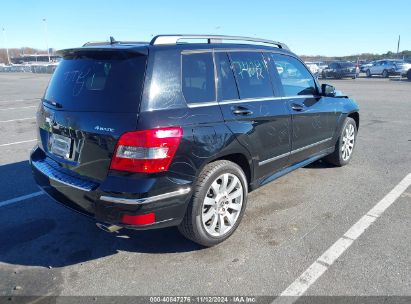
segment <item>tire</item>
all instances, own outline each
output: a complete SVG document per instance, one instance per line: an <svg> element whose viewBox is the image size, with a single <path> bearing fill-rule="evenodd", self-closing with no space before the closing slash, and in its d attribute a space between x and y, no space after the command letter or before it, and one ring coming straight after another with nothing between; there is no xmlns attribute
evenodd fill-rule
<svg viewBox="0 0 411 304"><path fill-rule="evenodd" d="M322 79L326 79L326 73L324 72L322 72Z"/></svg>
<svg viewBox="0 0 411 304"><path fill-rule="evenodd" d="M325 157L324 160L329 163L340 167L347 165L350 161L352 157L354 151L357 135L357 128L355 120L347 116L343 124L339 138L336 144L335 149L333 153ZM345 141L347 141L347 135L351 133L349 130L353 130L353 139L348 141L348 142L352 144L351 149L347 158L345 153L345 156L343 147L349 148L349 146L344 146L344 138L346 138Z"/></svg>
<svg viewBox="0 0 411 304"><path fill-rule="evenodd" d="M190 240L206 247L210 247L219 244L231 236L237 228L240 223L246 207L247 201L247 180L245 174L239 166L232 162L225 160L219 160L206 165L198 177L192 198L187 208L186 213L181 223L178 228L181 234ZM223 186L223 176L228 176L226 187ZM241 192L241 197L233 198L236 194L240 195ZM226 225L230 223L229 217L233 221L231 225ZM225 225L221 226L221 220ZM230 191L234 183L234 188ZM222 232L220 227L224 227ZM225 192L228 188L229 193ZM229 194L233 195L231 199ZM237 210L229 206L237 208Z"/></svg>
<svg viewBox="0 0 411 304"><path fill-rule="evenodd" d="M369 79L370 77L371 79L372 75L369 69L366 71L366 75Z"/></svg>
<svg viewBox="0 0 411 304"><path fill-rule="evenodd" d="M408 69L407 75L407 79L410 80L411 80L411 68L409 71Z"/></svg>
<svg viewBox="0 0 411 304"><path fill-rule="evenodd" d="M383 78L388 78L389 76L388 71L387 70L383 70L382 75Z"/></svg>

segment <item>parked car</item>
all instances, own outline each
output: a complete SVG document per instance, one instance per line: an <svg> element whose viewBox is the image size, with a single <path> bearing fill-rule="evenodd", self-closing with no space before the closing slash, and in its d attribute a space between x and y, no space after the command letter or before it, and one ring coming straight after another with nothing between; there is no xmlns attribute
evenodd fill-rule
<svg viewBox="0 0 411 304"><path fill-rule="evenodd" d="M306 65L310 70L313 75L318 78L319 74L319 68L317 64L312 62L305 62Z"/></svg>
<svg viewBox="0 0 411 304"><path fill-rule="evenodd" d="M326 63L319 61L317 62L312 62L315 63L318 67L318 73L319 77L322 77L322 71L328 67L328 65Z"/></svg>
<svg viewBox="0 0 411 304"><path fill-rule="evenodd" d="M408 71L411 67L411 64L403 60L391 59L380 60L376 61L373 65L366 70L367 77L371 77L375 75L379 75L384 78L388 78L390 76L394 75L403 76L407 76Z"/></svg>
<svg viewBox="0 0 411 304"><path fill-rule="evenodd" d="M366 73L367 69L368 69L376 62L374 61L370 61L372 62L365 63L361 65L360 66L360 72L365 73Z"/></svg>
<svg viewBox="0 0 411 304"><path fill-rule="evenodd" d="M322 73L322 78L326 79L327 78L331 77L332 78L338 79L350 77L354 79L358 76L358 72L357 69L353 63L349 62L343 62L339 61L337 62L333 62L328 65L328 68L324 69Z"/></svg>
<svg viewBox="0 0 411 304"><path fill-rule="evenodd" d="M95 43L61 51L62 59L51 79L37 112L38 140L31 153L30 162L35 179L40 188L58 202L96 220L100 229L112 232L121 228L148 229L175 226L189 239L205 246L212 246L225 240L237 229L246 208L248 193L291 171L321 159L338 166L347 165L353 154L359 122L359 109L355 101L345 96L337 95L333 86L324 84L320 86L303 62L282 43L254 38L223 36L161 35L153 38L150 43L123 43L112 40L108 43ZM234 42L229 44L223 43L225 39Z"/></svg>

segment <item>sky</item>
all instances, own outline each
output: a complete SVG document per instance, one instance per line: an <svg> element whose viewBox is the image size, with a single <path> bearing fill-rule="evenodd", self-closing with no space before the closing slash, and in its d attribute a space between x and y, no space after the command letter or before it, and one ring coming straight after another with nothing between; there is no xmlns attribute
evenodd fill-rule
<svg viewBox="0 0 411 304"><path fill-rule="evenodd" d="M111 35L117 40L148 41L156 34L215 34L248 36L276 40L286 43L292 51L300 55L313 55L342 56L369 52L374 53L396 52L398 36L401 35L400 50L411 50L411 0L386 1L374 0L306 0L274 0L270 1L256 0L218 0L197 1L161 0L118 0L114 1L98 0L73 0L67 1L51 0L20 0L18 1L4 1L0 7L0 27L5 29L6 40L0 36L0 48L9 47L30 47L46 49L47 41L50 48L60 49L79 46L88 41L106 41ZM44 26L44 17L47 24L47 32Z"/></svg>

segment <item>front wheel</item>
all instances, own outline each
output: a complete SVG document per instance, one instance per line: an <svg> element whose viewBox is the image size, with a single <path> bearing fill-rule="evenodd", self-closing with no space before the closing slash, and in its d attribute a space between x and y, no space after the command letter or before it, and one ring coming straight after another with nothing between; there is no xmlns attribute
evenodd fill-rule
<svg viewBox="0 0 411 304"><path fill-rule="evenodd" d="M383 78L388 78L389 76L388 71L387 70L383 70L382 75Z"/></svg>
<svg viewBox="0 0 411 304"><path fill-rule="evenodd" d="M333 164L337 166L343 166L348 164L352 157L353 152L356 141L357 132L357 128L355 120L349 117L347 117L344 122L340 135L335 147L335 151L331 154L325 157L324 160L329 163Z"/></svg>
<svg viewBox="0 0 411 304"><path fill-rule="evenodd" d="M190 202L183 220L179 227L179 231L187 238L201 245L208 247L213 246L225 240L232 235L240 223L247 203L247 181L244 173L240 167L234 163L226 160L222 160L209 163L200 174L195 187L193 196Z"/></svg>

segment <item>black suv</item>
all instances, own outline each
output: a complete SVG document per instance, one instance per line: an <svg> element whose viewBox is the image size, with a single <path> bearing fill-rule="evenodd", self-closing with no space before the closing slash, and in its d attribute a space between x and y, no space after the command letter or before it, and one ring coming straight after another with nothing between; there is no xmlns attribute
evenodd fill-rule
<svg viewBox="0 0 411 304"><path fill-rule="evenodd" d="M154 37L150 43L112 41L105 43L87 43L82 47L60 51L63 58L51 79L37 112L38 142L31 154L31 164L35 179L42 189L59 203L95 219L99 227L107 231L114 231L121 228L146 229L175 226L188 238L205 246L212 246L226 239L237 229L246 208L247 193L291 171L322 158L338 166L347 165L352 155L359 124L358 106L352 99L337 94L332 86L319 84L301 60L282 43L246 37L187 35L163 35Z"/></svg>

